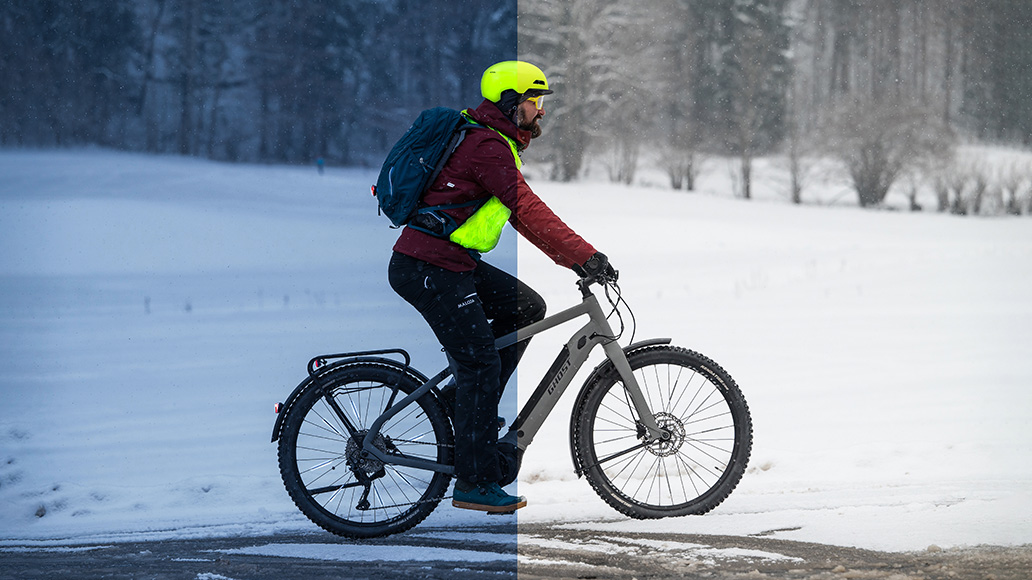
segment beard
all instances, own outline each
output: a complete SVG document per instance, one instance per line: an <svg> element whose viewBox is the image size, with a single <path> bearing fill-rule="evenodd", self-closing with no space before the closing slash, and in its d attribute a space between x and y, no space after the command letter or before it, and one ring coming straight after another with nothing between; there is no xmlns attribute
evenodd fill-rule
<svg viewBox="0 0 1032 580"><path fill-rule="evenodd" d="M516 111L516 123L519 128L530 132L532 140L533 139L540 137L543 131L537 120L541 119L541 114L536 114L532 119L528 120L524 114L522 107Z"/></svg>

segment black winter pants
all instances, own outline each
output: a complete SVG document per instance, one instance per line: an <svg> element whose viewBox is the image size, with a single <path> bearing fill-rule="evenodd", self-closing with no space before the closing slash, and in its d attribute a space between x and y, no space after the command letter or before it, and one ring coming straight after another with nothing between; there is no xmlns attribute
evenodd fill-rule
<svg viewBox="0 0 1032 580"><path fill-rule="evenodd" d="M513 276L480 260L476 269L466 272L453 272L402 254L394 253L389 266L389 283L398 294L417 309L429 324L450 359L457 386L454 422L456 441L456 478L473 483L499 481L502 476L499 465L497 446L498 435L497 416L501 394L529 341L525 341L498 351L494 339L545 317L545 303L537 293Z"/></svg>

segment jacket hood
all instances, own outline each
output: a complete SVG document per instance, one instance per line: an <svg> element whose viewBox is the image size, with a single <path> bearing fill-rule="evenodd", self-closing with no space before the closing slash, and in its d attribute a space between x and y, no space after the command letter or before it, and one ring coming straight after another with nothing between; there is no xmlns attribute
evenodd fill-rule
<svg viewBox="0 0 1032 580"><path fill-rule="evenodd" d="M506 117L493 101L485 99L476 109L469 109L470 116L478 123L492 127L515 141L521 151L529 145L531 138L531 132L518 128L514 121Z"/></svg>

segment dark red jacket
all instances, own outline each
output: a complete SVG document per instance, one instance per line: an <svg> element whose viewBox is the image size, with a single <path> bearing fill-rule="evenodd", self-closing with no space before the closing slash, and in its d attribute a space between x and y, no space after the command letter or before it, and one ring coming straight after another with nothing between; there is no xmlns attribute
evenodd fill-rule
<svg viewBox="0 0 1032 580"><path fill-rule="evenodd" d="M510 222L518 232L561 266L569 267L586 261L597 251L558 218L531 189L518 169L510 146L501 135L485 127L469 131L422 199L428 205L451 204L496 197L512 211ZM394 247L395 251L455 272L473 270L477 264L468 250L448 240L436 237L405 227ZM495 128L516 141L521 149L529 145L530 133L520 129L491 102L486 100L477 108L468 112L477 123ZM460 225L475 211L475 207L446 210Z"/></svg>

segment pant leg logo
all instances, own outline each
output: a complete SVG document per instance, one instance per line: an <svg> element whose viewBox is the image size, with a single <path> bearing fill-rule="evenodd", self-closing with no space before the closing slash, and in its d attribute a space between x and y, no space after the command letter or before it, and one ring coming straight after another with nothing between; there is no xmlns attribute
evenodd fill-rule
<svg viewBox="0 0 1032 580"><path fill-rule="evenodd" d="M473 293L464 298L464 300L458 304L457 308L463 308L471 305L476 302L476 293Z"/></svg>

